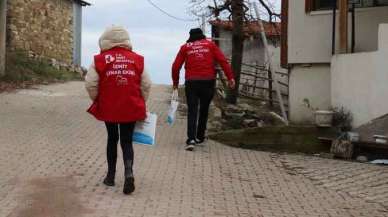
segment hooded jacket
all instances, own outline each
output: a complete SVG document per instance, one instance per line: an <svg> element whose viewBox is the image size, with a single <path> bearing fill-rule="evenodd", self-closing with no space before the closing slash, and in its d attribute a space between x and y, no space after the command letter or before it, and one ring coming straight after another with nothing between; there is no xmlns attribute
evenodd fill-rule
<svg viewBox="0 0 388 217"><path fill-rule="evenodd" d="M191 42L189 42L182 46L173 64L172 69L172 77L174 85L177 86L179 83L179 73L184 63L185 65L185 76L186 80L214 80L216 77L215 62L219 63L229 81L230 80L234 79L234 74L222 51L218 48L216 44L206 39L204 39Z"/></svg>
<svg viewBox="0 0 388 217"><path fill-rule="evenodd" d="M122 27L114 26L107 29L102 35L99 40L99 44L101 52L109 50L115 47L119 47L126 48L132 51L132 46L129 35L126 30ZM99 79L99 75L97 71L94 62L88 70L85 79L85 86L88 93L90 97L93 101L97 99L98 93ZM149 96L152 83L149 75L145 68L141 78L141 92L143 97L146 102Z"/></svg>
<svg viewBox="0 0 388 217"><path fill-rule="evenodd" d="M151 84L148 74L144 70L144 58L133 52L128 33L123 27L111 27L104 32L99 41L101 53L95 56L94 61L86 76L86 87L90 97L94 102L88 111L92 114L99 120L111 122L131 122L145 119L145 101L148 97Z"/></svg>

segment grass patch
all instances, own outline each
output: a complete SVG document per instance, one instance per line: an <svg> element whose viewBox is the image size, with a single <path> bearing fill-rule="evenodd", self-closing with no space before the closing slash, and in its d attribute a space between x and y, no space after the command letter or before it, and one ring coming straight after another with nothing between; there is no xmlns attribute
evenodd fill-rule
<svg viewBox="0 0 388 217"><path fill-rule="evenodd" d="M49 60L41 59L33 59L28 56L24 51L14 51L7 53L6 75L0 78L0 82L5 86L24 87L29 85L49 83L58 82L64 82L74 80L81 80L79 73L75 72L64 67L53 67Z"/></svg>

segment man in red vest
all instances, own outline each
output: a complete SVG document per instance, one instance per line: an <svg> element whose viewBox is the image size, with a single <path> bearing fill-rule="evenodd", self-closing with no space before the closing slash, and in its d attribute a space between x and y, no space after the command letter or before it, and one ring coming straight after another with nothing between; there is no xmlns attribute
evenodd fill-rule
<svg viewBox="0 0 388 217"><path fill-rule="evenodd" d="M217 46L216 44L206 39L206 38L201 29L192 29L190 32L190 38L181 48L172 67L172 76L174 89L177 89L179 84L179 73L184 63L185 65L185 80L186 78L185 89L187 99L188 111L188 119L187 134L188 138L186 142L186 150L193 151L196 144L202 144L205 140L205 133L207 126L209 107L215 92L215 83L216 75L215 64L218 63L220 65L229 81L229 87L233 89L235 88L235 84L234 75L230 66L221 50Z"/></svg>
<svg viewBox="0 0 388 217"><path fill-rule="evenodd" d="M144 58L132 51L132 48L128 32L123 27L112 27L107 29L101 37L99 41L101 53L94 57L94 63L90 68L86 76L86 88L93 102L88 112L100 121L104 121L108 132L107 153L108 171L103 183L108 186L115 186L114 182L116 170L117 154L117 144L120 139L122 149L125 172L124 194L130 194L135 190L133 170L133 165L134 155L132 142L132 138L136 122L146 119L146 106L145 102L148 97L151 84L148 74L144 69Z"/></svg>

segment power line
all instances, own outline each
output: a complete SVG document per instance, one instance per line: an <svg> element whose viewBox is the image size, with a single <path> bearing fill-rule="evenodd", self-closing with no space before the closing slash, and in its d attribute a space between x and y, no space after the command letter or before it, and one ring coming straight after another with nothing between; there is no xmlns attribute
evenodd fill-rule
<svg viewBox="0 0 388 217"><path fill-rule="evenodd" d="M186 22L196 22L199 20L197 19L187 19L178 17L171 14L161 8L150 0L147 0L147 2L157 9L164 14L176 20Z"/></svg>

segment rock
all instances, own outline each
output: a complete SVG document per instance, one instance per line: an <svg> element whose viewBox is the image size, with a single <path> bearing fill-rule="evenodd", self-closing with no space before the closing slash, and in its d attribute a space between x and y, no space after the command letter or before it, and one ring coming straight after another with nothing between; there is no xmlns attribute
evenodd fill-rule
<svg viewBox="0 0 388 217"><path fill-rule="evenodd" d="M265 126L265 125L264 121L257 121L257 127L260 127L261 128Z"/></svg>
<svg viewBox="0 0 388 217"><path fill-rule="evenodd" d="M356 160L357 161L363 163L364 163L368 162L368 158L365 156L361 155L357 157Z"/></svg>
<svg viewBox="0 0 388 217"><path fill-rule="evenodd" d="M235 106L237 105L232 105L230 104L226 106L225 110L229 112L235 112L240 111L239 107Z"/></svg>
<svg viewBox="0 0 388 217"><path fill-rule="evenodd" d="M246 119L245 121L244 119L242 123L243 127L249 128L253 128L258 126L258 124L257 120L253 119Z"/></svg>
<svg viewBox="0 0 388 217"><path fill-rule="evenodd" d="M244 103L245 104L241 104L237 107L241 108L241 110L248 111L255 111L255 108L252 106L248 104Z"/></svg>
<svg viewBox="0 0 388 217"><path fill-rule="evenodd" d="M213 121L209 123L209 129L213 131L218 131L222 130L222 128L223 124L221 122L217 121Z"/></svg>
<svg viewBox="0 0 388 217"><path fill-rule="evenodd" d="M234 112L230 112L226 111L224 113L224 118L227 119L242 119L246 113L242 111L238 112L239 111Z"/></svg>
<svg viewBox="0 0 388 217"><path fill-rule="evenodd" d="M212 114L214 118L221 118L222 116L222 112L220 108L219 110L219 108L214 106L213 109Z"/></svg>

